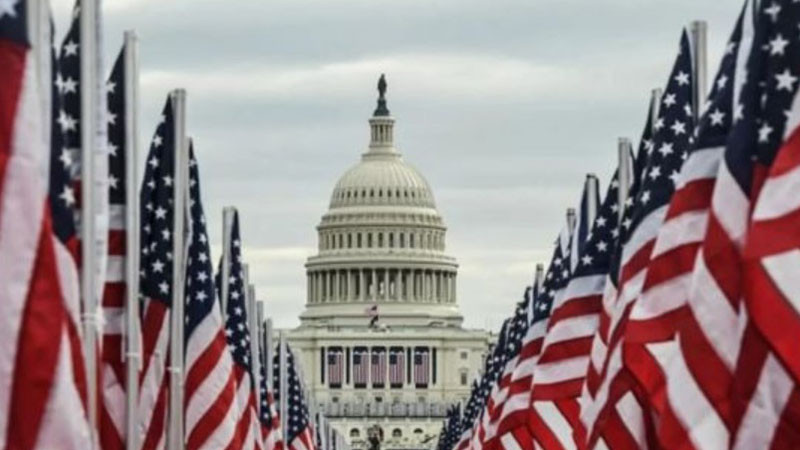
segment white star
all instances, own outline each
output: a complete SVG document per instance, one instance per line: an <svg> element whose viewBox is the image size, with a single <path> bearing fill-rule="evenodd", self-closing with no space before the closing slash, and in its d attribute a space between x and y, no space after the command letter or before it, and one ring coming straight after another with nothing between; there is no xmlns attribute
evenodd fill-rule
<svg viewBox="0 0 800 450"><path fill-rule="evenodd" d="M109 154L112 156L117 156L117 154L118 146L115 145L109 142L107 146Z"/></svg>
<svg viewBox="0 0 800 450"><path fill-rule="evenodd" d="M664 98L663 102L668 108L676 103L676 95L674 94L668 93Z"/></svg>
<svg viewBox="0 0 800 450"><path fill-rule="evenodd" d="M63 49L64 51L64 56L77 56L78 46L79 48L78 44L71 40L65 44Z"/></svg>
<svg viewBox="0 0 800 450"><path fill-rule="evenodd" d="M153 139L152 144L155 147L159 147L162 145L163 141L162 137L158 135L155 135Z"/></svg>
<svg viewBox="0 0 800 450"><path fill-rule="evenodd" d="M726 51L725 49L726 54L733 54L737 46L738 45L734 42L729 42L726 46Z"/></svg>
<svg viewBox="0 0 800 450"><path fill-rule="evenodd" d="M234 314L238 316L241 316L242 314L242 309L239 307L235 307L234 310Z"/></svg>
<svg viewBox="0 0 800 450"><path fill-rule="evenodd" d="M689 84L689 74L685 73L681 71L675 78L679 85L684 85Z"/></svg>
<svg viewBox="0 0 800 450"><path fill-rule="evenodd" d="M156 218L159 219L165 219L167 211L163 208L160 205L155 211Z"/></svg>
<svg viewBox="0 0 800 450"><path fill-rule="evenodd" d="M106 93L114 93L116 87L116 83L112 81L108 81L105 86Z"/></svg>
<svg viewBox="0 0 800 450"><path fill-rule="evenodd" d="M165 184L165 186L171 186L172 184L172 178L168 175L167 175L163 177L163 180Z"/></svg>
<svg viewBox="0 0 800 450"><path fill-rule="evenodd" d="M204 301L207 297L206 293L202 291L200 291L196 294L195 298L199 301Z"/></svg>
<svg viewBox="0 0 800 450"><path fill-rule="evenodd" d="M63 110L59 110L59 116L57 120L63 132L72 131L76 131L77 120L72 117Z"/></svg>
<svg viewBox="0 0 800 450"><path fill-rule="evenodd" d="M712 126L717 125L722 126L723 124L723 120L725 116L725 114L718 109L716 109L711 113L709 115L710 120Z"/></svg>
<svg viewBox="0 0 800 450"><path fill-rule="evenodd" d="M109 124L114 125L116 122L116 114L113 113L109 111L107 111L106 114L106 122Z"/></svg>
<svg viewBox="0 0 800 450"><path fill-rule="evenodd" d="M743 118L744 110L744 106L742 103L738 103L740 104L735 105L734 112L734 122L735 122L742 119Z"/></svg>
<svg viewBox="0 0 800 450"><path fill-rule="evenodd" d="M235 248L240 248L241 244L240 239L239 241L238 239L233 241L233 244Z"/></svg>
<svg viewBox="0 0 800 450"><path fill-rule="evenodd" d="M598 216L596 220L596 225L598 228L606 225L607 220L606 218L602 216Z"/></svg>
<svg viewBox="0 0 800 450"><path fill-rule="evenodd" d="M597 248L598 252L605 252L607 249L607 243L603 241L599 241L597 244Z"/></svg>
<svg viewBox="0 0 800 450"><path fill-rule="evenodd" d="M67 77L67 78L64 82L64 94L71 93L77 93L77 90L78 84L76 80L71 78L72 77Z"/></svg>
<svg viewBox="0 0 800 450"><path fill-rule="evenodd" d="M658 151L664 157L668 156L674 152L672 143L664 142Z"/></svg>
<svg viewBox="0 0 800 450"><path fill-rule="evenodd" d="M18 16L15 10L16 5L18 2L18 0L0 0L0 19L5 15L14 18Z"/></svg>
<svg viewBox="0 0 800 450"><path fill-rule="evenodd" d="M161 292L161 293L165 294L168 292L169 286L166 282L163 282L159 284L159 288Z"/></svg>
<svg viewBox="0 0 800 450"><path fill-rule="evenodd" d="M72 158L72 153L69 149L65 148L63 149L62 150L61 155L59 159L62 163L63 164L65 169L70 167L71 166L73 161Z"/></svg>
<svg viewBox="0 0 800 450"><path fill-rule="evenodd" d="M673 170L669 177L673 183L673 185L677 186L678 183L680 178L679 172L677 170Z"/></svg>
<svg viewBox="0 0 800 450"><path fill-rule="evenodd" d="M117 189L118 187L118 182L119 180L114 176L110 174L108 176L108 180L109 184L112 189Z"/></svg>
<svg viewBox="0 0 800 450"><path fill-rule="evenodd" d="M208 275L204 272L203 273L202 271L198 273L197 278L198 281L203 282L207 280L208 279Z"/></svg>
<svg viewBox="0 0 800 450"><path fill-rule="evenodd" d="M770 7L764 10L765 14L769 15L771 18L773 22L777 21L777 17L781 11L781 7L775 3L773 2Z"/></svg>
<svg viewBox="0 0 800 450"><path fill-rule="evenodd" d="M797 77L792 75L788 68L781 73L775 76L777 83L777 90L785 89L791 92L793 88L793 84L797 81Z"/></svg>
<svg viewBox="0 0 800 450"><path fill-rule="evenodd" d="M728 78L726 75L722 75L717 81L716 83L718 91L724 89L727 84Z"/></svg>
<svg viewBox="0 0 800 450"><path fill-rule="evenodd" d="M163 240L168 241L169 241L171 233L170 232L168 229L165 229L161 232Z"/></svg>
<svg viewBox="0 0 800 450"><path fill-rule="evenodd" d="M675 135L679 135L687 133L686 132L685 127L685 123L676 120L672 126L671 127L671 128L675 134Z"/></svg>
<svg viewBox="0 0 800 450"><path fill-rule="evenodd" d="M652 168L649 174L650 178L653 180L657 179L661 174L661 171L659 166L656 166Z"/></svg>
<svg viewBox="0 0 800 450"><path fill-rule="evenodd" d="M208 258L206 254L204 253L200 253L198 256L198 260L201 262L205 263L206 262Z"/></svg>
<svg viewBox="0 0 800 450"><path fill-rule="evenodd" d="M159 273L163 272L164 264L158 259L152 263L152 271L155 273Z"/></svg>
<svg viewBox="0 0 800 450"><path fill-rule="evenodd" d="M154 155L148 162L148 163L152 168L156 168L159 166L159 162L157 158Z"/></svg>
<svg viewBox="0 0 800 450"><path fill-rule="evenodd" d="M654 127L655 130L660 130L664 125L664 119L659 117L656 121L653 127Z"/></svg>
<svg viewBox="0 0 800 450"><path fill-rule="evenodd" d="M777 34L775 38L769 42L770 52L771 55L784 55L786 46L789 44L789 41L784 38L781 34Z"/></svg>
<svg viewBox="0 0 800 450"><path fill-rule="evenodd" d="M649 202L650 198L650 192L648 191L643 191L642 193L641 200L642 204L646 204Z"/></svg>
<svg viewBox="0 0 800 450"><path fill-rule="evenodd" d="M769 137L771 133L773 130L772 126L771 128L767 123L764 123L760 129L758 131L759 136L758 138L759 142L765 143L769 141Z"/></svg>
<svg viewBox="0 0 800 450"><path fill-rule="evenodd" d="M232 291L230 295L232 299L237 300L240 296L239 292L237 291Z"/></svg>
<svg viewBox="0 0 800 450"><path fill-rule="evenodd" d="M627 229L631 226L632 222L630 218L626 218L623 222L623 226Z"/></svg>
<svg viewBox="0 0 800 450"><path fill-rule="evenodd" d="M588 255L586 255L582 257L582 263L585 265L590 265L592 262L592 257Z"/></svg>
<svg viewBox="0 0 800 450"><path fill-rule="evenodd" d="M75 197L74 192L72 188L68 186L64 186L64 190L63 191L59 196L65 203L68 206L72 206L75 202Z"/></svg>

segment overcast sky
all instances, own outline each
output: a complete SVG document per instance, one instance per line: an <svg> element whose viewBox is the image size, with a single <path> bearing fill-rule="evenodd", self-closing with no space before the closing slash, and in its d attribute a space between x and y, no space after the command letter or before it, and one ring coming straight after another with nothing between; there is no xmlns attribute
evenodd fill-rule
<svg viewBox="0 0 800 450"><path fill-rule="evenodd" d="M389 107L396 120L396 147L428 178L448 228L447 251L459 260L458 298L467 326L497 328L531 280L536 262L546 263L566 209L578 202L586 172L598 173L603 191L616 162L616 137L629 136L637 142L644 122L650 90L663 84L674 59L681 27L696 18L709 22L709 77L713 76L722 49L743 1L739 0L242 0L104 0L106 67L114 62L124 29L136 29L141 40L142 137L148 143L168 91L176 87L188 88L189 126L200 164L203 195L215 257L219 256L222 206L235 204L240 210L244 250L258 294L278 326L294 326L306 300L304 260L316 251L316 226L327 207L335 180L357 160L368 144L367 120L374 108L378 74L387 73ZM72 0L54 0L59 35L65 32Z"/></svg>

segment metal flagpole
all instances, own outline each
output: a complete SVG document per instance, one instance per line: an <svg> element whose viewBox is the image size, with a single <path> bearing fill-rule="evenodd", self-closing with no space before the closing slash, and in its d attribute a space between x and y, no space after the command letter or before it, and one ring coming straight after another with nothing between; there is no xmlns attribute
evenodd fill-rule
<svg viewBox="0 0 800 450"><path fill-rule="evenodd" d="M92 441L97 442L98 419L97 404L97 375L98 291L96 283L97 268L95 206L95 166L94 162L98 124L95 110L99 93L95 88L97 75L96 40L97 0L82 0L80 10L80 34L81 118L81 204L81 289L83 309L83 339L86 364L88 416Z"/></svg>
<svg viewBox="0 0 800 450"><path fill-rule="evenodd" d="M618 228L622 227L621 223L625 212L626 203L628 198L631 184L632 171L631 148L631 141L627 138L622 137L618 139L618 201L617 205L618 223Z"/></svg>
<svg viewBox="0 0 800 450"><path fill-rule="evenodd" d="M288 388L287 383L288 379L287 368L288 358L286 340L284 331L279 331L279 396L280 400L279 405L280 415L281 434L284 441L284 448L289 448L291 444L288 435Z"/></svg>
<svg viewBox="0 0 800 450"><path fill-rule="evenodd" d="M597 176L594 174L587 174L586 186L587 200L587 212L586 216L587 222L586 226L590 231L597 214L597 210L599 206L597 202L599 186L599 182Z"/></svg>
<svg viewBox="0 0 800 450"><path fill-rule="evenodd" d="M577 221L576 214L576 210L573 208L568 208L566 214L566 219L570 236L574 235L576 222Z"/></svg>
<svg viewBox="0 0 800 450"><path fill-rule="evenodd" d="M661 98L664 91L660 88L654 88L651 92L651 97L650 112L654 124L656 122L660 114Z"/></svg>
<svg viewBox="0 0 800 450"><path fill-rule="evenodd" d="M693 61L694 80L693 95L693 106L695 123L698 123L701 116L705 109L707 81L707 22L699 20L691 22L690 31L693 54L692 53Z"/></svg>
<svg viewBox="0 0 800 450"><path fill-rule="evenodd" d="M173 181L174 196L173 231L172 236L173 242L171 318L170 364L169 415L167 449L172 450L182 450L184 442L183 421L183 361L184 339L183 335L184 315L185 248L184 243L186 227L186 210L188 190L188 140L186 136L186 90L176 89L170 93L174 110L175 166Z"/></svg>
<svg viewBox="0 0 800 450"><path fill-rule="evenodd" d="M126 31L124 35L124 47L125 145L126 205L126 266L126 384L126 449L131 450L138 450L138 434L136 428L138 413L138 390L139 370L141 362L141 347L139 323L139 198L137 185L138 181L138 114L139 102L138 39L135 31Z"/></svg>
<svg viewBox="0 0 800 450"><path fill-rule="evenodd" d="M230 206L223 208L223 238L222 261L220 277L221 281L220 285L221 307L223 321L227 321L227 307L229 288L230 266L231 242L233 219L236 212L235 208Z"/></svg>
<svg viewBox="0 0 800 450"><path fill-rule="evenodd" d="M255 293L253 288L249 283L249 266L243 263L243 271L245 292L244 293L246 302L248 325L250 336L251 356L252 354L251 364L253 375L255 398L258 412L261 410L260 391L259 387L261 374L260 372L259 345L259 339L258 320L256 306Z"/></svg>
<svg viewBox="0 0 800 450"><path fill-rule="evenodd" d="M266 366L265 369L269 390L274 393L274 371L273 362L275 351L273 344L273 333L272 320L267 318L264 324L264 333L263 342L265 346L265 362Z"/></svg>

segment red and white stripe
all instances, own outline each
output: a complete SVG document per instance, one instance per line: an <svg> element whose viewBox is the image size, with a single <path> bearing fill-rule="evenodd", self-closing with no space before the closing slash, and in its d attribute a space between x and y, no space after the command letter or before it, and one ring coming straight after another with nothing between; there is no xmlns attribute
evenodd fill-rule
<svg viewBox="0 0 800 450"><path fill-rule="evenodd" d="M270 383L267 384L267 406L269 409L270 423L267 425L262 424L261 431L264 450L282 450L284 445L282 435L280 418L277 411L276 404Z"/></svg>
<svg viewBox="0 0 800 450"><path fill-rule="evenodd" d="M126 419L125 367L124 360L125 293L126 286L125 273L126 235L125 205L110 205L109 218L108 255L105 286L102 299L103 333L99 388L101 393L100 412L100 445L106 450L124 448L125 443ZM130 339L138 339L138 336L131 336Z"/></svg>
<svg viewBox="0 0 800 450"><path fill-rule="evenodd" d="M743 280L745 313L750 319L755 338L750 340L746 335L740 358L749 357L750 367L738 364L737 377L753 379L754 384L748 394L736 399L747 402L733 448L746 449L798 448L800 442L797 426L800 421L800 357L796 345L800 336L800 283L797 275L800 261L800 202L797 195L800 188L800 95L796 94L789 117L783 142L758 195L753 209L751 225L744 253Z"/></svg>
<svg viewBox="0 0 800 450"><path fill-rule="evenodd" d="M185 405L185 423L187 440L186 449L213 448L223 448L234 438L236 419L234 404L236 392L236 376L233 369L233 361L226 343L219 303L215 301L211 313L207 315L190 336L186 348Z"/></svg>
<svg viewBox="0 0 800 450"><path fill-rule="evenodd" d="M138 429L140 433L139 440L144 450L164 448L167 414L167 404L169 388L169 378L166 372L166 365L169 360L169 338L170 310L165 303L154 299L146 299L143 307L142 334L143 363L140 380Z"/></svg>
<svg viewBox="0 0 800 450"><path fill-rule="evenodd" d="M50 87L38 85L38 80L49 80L49 69L37 63L49 60L50 42L30 33L31 50L15 42L0 40L0 136L0 254L4 260L13 260L15 264L0 264L0 406L0 440L6 448L58 448L69 449L90 448L91 442L85 411L86 389L77 323L79 312L77 274L73 260L53 235L49 208L46 176L49 158L47 118L50 113L43 110ZM49 29L47 14L40 14L39 29ZM31 3L11 6L18 8L42 5ZM39 14L39 9L30 7L27 14Z"/></svg>

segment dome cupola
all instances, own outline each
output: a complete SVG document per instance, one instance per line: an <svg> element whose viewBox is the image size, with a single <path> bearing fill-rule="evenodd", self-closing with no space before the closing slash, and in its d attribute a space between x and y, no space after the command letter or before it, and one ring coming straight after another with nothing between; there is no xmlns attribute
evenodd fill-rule
<svg viewBox="0 0 800 450"><path fill-rule="evenodd" d="M428 326L432 324L459 326L462 320L456 304L456 260L445 253L446 228L436 206L430 185L420 172L404 160L394 143L394 120L388 108L386 98L387 82L382 74L379 80L377 106L369 120L370 132L369 146L359 162L344 173L335 185L328 210L317 228L319 236L318 254L307 260L308 290L307 308L300 318L304 325L366 325L364 308L377 304L382 323L409 326Z"/></svg>

